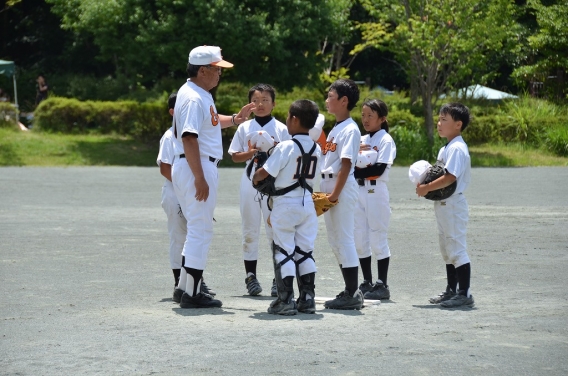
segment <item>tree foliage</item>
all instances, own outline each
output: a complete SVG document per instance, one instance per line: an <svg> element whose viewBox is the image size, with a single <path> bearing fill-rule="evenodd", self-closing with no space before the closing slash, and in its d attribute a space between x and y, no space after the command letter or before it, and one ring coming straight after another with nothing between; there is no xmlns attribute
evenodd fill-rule
<svg viewBox="0 0 568 376"><path fill-rule="evenodd" d="M493 58L504 50L515 48L517 38L513 5L510 0L402 0L398 3L387 0L361 0L362 4L373 17L375 21L358 24L363 36L363 42L356 47L355 52L369 47L390 50L395 56L397 61L407 73L411 86L421 98L428 137L433 141L433 107L440 94L451 88L468 82L483 83L496 73L486 68Z"/></svg>
<svg viewBox="0 0 568 376"><path fill-rule="evenodd" d="M165 75L174 75L185 71L188 53L193 47L205 44L222 46L224 58L236 64L234 69L225 73L245 82L265 81L286 88L316 80L321 69L323 60L319 50L321 38L332 19L332 10L324 0L247 0L243 1L233 0L190 1L168 0L145 1L140 0L46 0L54 6L54 11L62 17L62 27L80 33L90 33L101 52L100 59L114 63L118 72L130 77L138 76L138 80L151 81Z"/></svg>
<svg viewBox="0 0 568 376"><path fill-rule="evenodd" d="M559 99L568 95L565 76L568 69L568 5L563 1L554 1L549 5L544 5L538 0L530 0L526 3L530 13L534 15L538 26L535 33L528 37L529 53L522 65L513 71L513 76L520 81L531 82L546 82L549 76L553 76L557 79L555 83L550 83L556 93L552 94Z"/></svg>

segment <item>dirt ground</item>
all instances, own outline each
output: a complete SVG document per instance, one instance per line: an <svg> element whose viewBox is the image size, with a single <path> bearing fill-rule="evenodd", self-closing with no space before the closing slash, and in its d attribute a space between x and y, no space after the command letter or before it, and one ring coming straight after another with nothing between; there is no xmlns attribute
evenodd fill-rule
<svg viewBox="0 0 568 376"><path fill-rule="evenodd" d="M316 314L281 317L266 314L273 271L267 241L263 239L258 269L260 282L267 293L255 298L246 295L241 247L238 187L242 169L220 169L220 197L215 215L217 221L205 278L223 304L221 309L184 310L172 302L173 279L168 261L166 219L160 205L162 179L157 168L92 167L88 168L0 168L0 375L174 375L467 375L568 375L568 198L568 168L480 168L472 170L472 183L466 194L470 207L468 243L472 266L472 292L477 303L474 309L446 310L429 304L427 298L445 289L445 268L438 250L436 226L432 203L416 197L405 168L392 168L389 186L393 214L388 238L392 253L389 278L392 300L357 311L330 311L319 305ZM333 297L343 286L337 262L327 246L325 225L321 217L315 256L318 267L316 294Z"/></svg>

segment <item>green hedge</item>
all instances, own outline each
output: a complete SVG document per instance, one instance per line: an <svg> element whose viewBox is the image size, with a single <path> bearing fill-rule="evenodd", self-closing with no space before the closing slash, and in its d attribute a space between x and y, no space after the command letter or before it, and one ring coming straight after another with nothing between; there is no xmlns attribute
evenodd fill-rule
<svg viewBox="0 0 568 376"><path fill-rule="evenodd" d="M34 126L43 131L77 134L91 133L131 135L145 142L158 141L163 133L171 124L171 117L167 110L166 99L154 102L140 103L133 101L120 101L116 102L98 101L80 101L75 99L52 97L40 103L34 114Z"/></svg>
<svg viewBox="0 0 568 376"><path fill-rule="evenodd" d="M94 133L128 135L145 142L157 142L163 133L171 125L171 118L167 110L167 94L164 93L160 99L151 102L121 101L116 102L96 101L81 101L74 99L51 97L40 104L35 112L34 127L45 131L67 133ZM473 118L471 123L464 132L463 137L471 145L486 143L515 142L532 146L546 148L561 156L568 156L568 111L543 101L528 98L483 107L482 102L466 103L472 108ZM429 145L426 138L423 119L416 115L416 108L409 105L403 94L384 96L380 93L363 90L360 103L366 98L381 98L388 104L390 131L397 145L397 159L405 164L420 159L432 159L444 142L435 134L433 147ZM278 120L285 122L289 105L296 99L305 98L315 100L326 119L324 130L328 133L334 125L334 117L325 110L324 94L316 90L304 89L294 89L291 93L276 94L276 106L272 113ZM230 114L238 112L247 101L248 87L241 84L223 84L215 94L218 111L222 114ZM223 129L223 136L225 143L229 143L237 127ZM352 118L361 125L360 105L352 111ZM3 116L0 122L6 123Z"/></svg>

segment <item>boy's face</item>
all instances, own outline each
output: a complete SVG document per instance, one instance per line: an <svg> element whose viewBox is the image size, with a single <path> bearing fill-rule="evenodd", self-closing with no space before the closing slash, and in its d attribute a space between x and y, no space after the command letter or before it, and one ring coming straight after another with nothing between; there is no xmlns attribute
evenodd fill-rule
<svg viewBox="0 0 568 376"><path fill-rule="evenodd" d="M326 101L325 100L327 110L331 114L337 114L339 110L341 110L344 105L344 103L347 99L346 95L340 99L338 93L334 90L330 90L328 93Z"/></svg>
<svg viewBox="0 0 568 376"><path fill-rule="evenodd" d="M437 130L440 137L450 140L459 135L461 132L462 121L455 121L449 113L441 114L440 113L437 125Z"/></svg>
<svg viewBox="0 0 568 376"><path fill-rule="evenodd" d="M251 97L251 102L256 105L256 109L253 111L256 116L263 117L270 115L272 111L275 106L275 102L273 102L270 93L263 91L263 92L256 90Z"/></svg>

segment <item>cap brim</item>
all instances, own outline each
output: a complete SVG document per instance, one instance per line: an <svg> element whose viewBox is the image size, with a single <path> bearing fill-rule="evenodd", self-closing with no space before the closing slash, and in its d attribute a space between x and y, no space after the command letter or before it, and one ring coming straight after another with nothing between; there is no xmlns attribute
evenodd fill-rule
<svg viewBox="0 0 568 376"><path fill-rule="evenodd" d="M224 60L220 60L222 61L214 62L209 65L216 66L224 68L232 68L234 65L231 63Z"/></svg>

